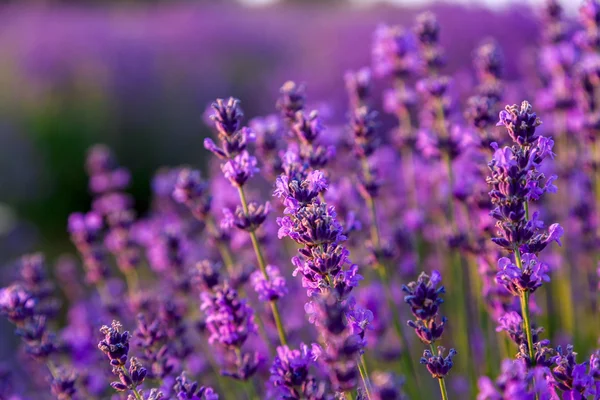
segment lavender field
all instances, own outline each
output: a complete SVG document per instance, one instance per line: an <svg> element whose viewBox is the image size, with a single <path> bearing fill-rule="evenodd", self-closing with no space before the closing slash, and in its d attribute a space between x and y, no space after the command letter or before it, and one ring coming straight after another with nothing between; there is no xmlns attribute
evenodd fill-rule
<svg viewBox="0 0 600 400"><path fill-rule="evenodd" d="M600 138L600 0L585 0L572 16L558 0L550 0L535 8L515 4L500 10L444 4L416 8L384 6L362 7L339 2L246 7L232 3L117 3L98 5L0 5L0 284L0 400L151 400L282 399L335 400L466 399L489 400L600 400Z"/></svg>

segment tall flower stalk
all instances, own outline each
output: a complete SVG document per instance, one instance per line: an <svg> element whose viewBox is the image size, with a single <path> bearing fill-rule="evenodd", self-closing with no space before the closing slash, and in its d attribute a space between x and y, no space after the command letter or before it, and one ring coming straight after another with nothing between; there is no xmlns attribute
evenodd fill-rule
<svg viewBox="0 0 600 400"><path fill-rule="evenodd" d="M351 108L349 112L349 131L352 136L352 145L354 154L359 163L360 167L357 178L359 191L365 202L369 212L370 222L370 237L375 269L386 290L385 296L391 313L394 328L406 354L402 356L405 372L416 378L411 360L410 347L401 325L393 295L391 284L391 279L386 262L385 251L378 222L378 216L376 202L381 183L377 171L370 162L370 158L382 143L382 139L378 133L377 113L369 107L368 102L371 88L370 73L369 69L363 69L355 73L348 72L345 77Z"/></svg>
<svg viewBox="0 0 600 400"><path fill-rule="evenodd" d="M360 374L368 399L370 391L369 379L362 357L366 345L365 332L373 316L371 312L358 306L351 292L363 278L358 272L358 266L350 262L348 249L344 245L345 238L340 224L337 220L334 208L321 201L322 195L328 186L323 173L317 170L310 171L308 165L302 161L298 154L289 150L284 157L284 173L277 179L275 195L281 198L285 207L284 216L277 220L280 227L278 237L288 237L301 245L297 256L292 258L292 263L296 268L293 275L300 275L310 300L304 305L310 321L316 326L325 345L323 358L329 370L335 389L346 392L355 387L358 374Z"/></svg>
<svg viewBox="0 0 600 400"><path fill-rule="evenodd" d="M416 281L411 282L403 287L403 291L407 293L403 300L409 305L416 320L409 320L408 325L415 330L417 337L429 348L424 351L420 362L425 365L433 378L438 380L442 400L448 400L448 396L445 378L453 366L453 358L457 353L454 349L450 349L448 355L444 356L445 349L439 345L436 350L434 345L442 336L447 319L439 316L439 305L444 302L440 295L446 292L444 286L438 286L441 282L441 274L434 270L430 276L422 272Z"/></svg>
<svg viewBox="0 0 600 400"><path fill-rule="evenodd" d="M514 144L510 147L497 148L489 166L492 174L486 179L492 188L490 195L494 207L490 215L497 220L498 236L491 240L514 255L514 261L503 257L499 261L500 271L495 279L507 288L509 292L520 298L524 334L526 338L525 348L522 356L529 360L531 366L536 366L536 358L529 305L530 296L543 282L549 280L547 273L548 267L537 260L537 254L553 241L559 242L564 229L558 224L551 225L547 231L543 230L544 224L539 218L539 212L534 212L530 220L529 209L530 202L539 200L544 193L557 191L553 183L557 176L546 177L539 169L543 160L548 157L554 157L553 149L554 140L538 135L535 129L542 123L528 102L524 101L521 105L507 106L505 110L501 111L499 125L505 126Z"/></svg>
<svg viewBox="0 0 600 400"><path fill-rule="evenodd" d="M248 202L244 190L244 186L251 177L258 172L257 161L255 157L251 156L247 149L248 143L254 140L254 134L249 128L240 126L243 115L238 99L230 98L228 100L218 99L212 106L214 112L211 116L215 124L220 142L220 148L209 138L205 139L204 146L223 161L221 168L225 176L238 191L241 206L236 209L234 213L227 209L225 224L248 232L254 249L259 269L264 279L269 282L271 278L267 269L267 264L255 231L265 222L271 206L268 202L263 205L255 202ZM269 302L281 345L287 345L287 340L280 313L277 306L276 299L271 299Z"/></svg>

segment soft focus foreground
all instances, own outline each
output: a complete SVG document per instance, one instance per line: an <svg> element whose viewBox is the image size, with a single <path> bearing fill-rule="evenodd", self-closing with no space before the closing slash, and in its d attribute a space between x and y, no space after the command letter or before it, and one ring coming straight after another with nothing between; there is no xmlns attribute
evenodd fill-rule
<svg viewBox="0 0 600 400"><path fill-rule="evenodd" d="M20 347L3 345L0 399L451 399L600 399L598 209L600 198L600 150L595 136L600 127L600 2L584 1L577 19L566 19L559 4L550 0L540 10L494 14L488 11L441 6L424 13L382 9L273 8L245 10L226 6L40 10L8 8L1 14L2 152L3 169L2 254L6 258L0 300L4 341ZM18 250L44 250L18 258Z"/></svg>

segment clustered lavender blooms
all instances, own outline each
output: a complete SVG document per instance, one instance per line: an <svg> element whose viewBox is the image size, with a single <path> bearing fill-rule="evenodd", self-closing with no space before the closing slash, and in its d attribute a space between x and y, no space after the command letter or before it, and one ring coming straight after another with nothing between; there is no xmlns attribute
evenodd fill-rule
<svg viewBox="0 0 600 400"><path fill-rule="evenodd" d="M47 266L42 254L25 255L12 269L14 281L0 290L0 314L16 327L23 352L0 367L0 399L48 398L39 388L58 400L216 400L220 398L402 400L424 398L496 400L600 400L600 350L592 350L588 359L577 356L597 346L598 271L600 160L597 132L600 125L600 2L584 0L577 30L572 29L557 0L548 0L543 10L542 42L535 59L537 76L515 85L508 70L516 54L503 52L499 41L484 39L473 53L474 78L441 73L455 55L441 46L441 24L432 12L420 14L413 29L380 24L373 37L372 66L349 71L342 78L349 99L345 123L334 107L310 104L306 85L287 80L280 89L274 113L250 119L244 127L241 103L235 98L217 99L209 109L214 138L204 138L204 148L214 155L209 175L190 165L159 169L152 182L153 196L148 210L140 214L128 189L132 177L106 145L90 148L85 167L89 176L90 210L69 215L67 230L80 258L84 279L79 279L79 260L66 256ZM504 98L534 95L545 122L544 126L528 101L499 110ZM383 110L394 117L390 122L376 110L377 79L389 79L383 94ZM548 245L564 240L568 252ZM419 341L426 346L421 356L413 354ZM439 394L431 386L427 374L439 382ZM10 381L25 371L28 382ZM266 201L271 192L278 202ZM547 226L542 220L561 221ZM417 360L426 368L412 367Z"/></svg>
<svg viewBox="0 0 600 400"><path fill-rule="evenodd" d="M408 320L408 325L413 328L420 340L431 348L425 350L420 362L425 365L433 378L437 378L441 380L447 375L453 366L453 358L457 353L454 349L450 349L449 354L444 356L445 347L437 346L437 352L434 351L434 343L440 340L447 320L443 316L440 320L439 313L439 305L444 302L440 295L446 292L444 286L438 286L441 282L441 274L437 271L433 271L430 277L425 273L421 273L417 281L409 283L401 289L408 294L404 297L404 301L410 306L412 314L416 319L416 321Z"/></svg>
<svg viewBox="0 0 600 400"><path fill-rule="evenodd" d="M532 339L532 330L529 320L529 296L540 287L544 281L549 281L548 266L539 260L537 254L553 241L559 242L564 230L559 224L553 224L544 232L544 223L540 220L538 210L529 216L530 204L539 200L544 193L557 191L553 183L557 176L546 177L539 169L544 158L553 157L554 140L536 134L536 128L542 123L528 102L524 101L521 105L507 106L505 110L501 111L499 125L505 126L515 145L499 148L496 144L493 161L489 164L492 175L487 180L492 187L490 194L494 207L490 215L497 220L498 236L491 239L493 242L514 254L514 262L507 258L501 258L498 263L500 269L495 280L513 295L521 298L521 315L527 342L516 341L521 350L520 356L528 360L532 365L536 365L537 356L533 356L535 342Z"/></svg>

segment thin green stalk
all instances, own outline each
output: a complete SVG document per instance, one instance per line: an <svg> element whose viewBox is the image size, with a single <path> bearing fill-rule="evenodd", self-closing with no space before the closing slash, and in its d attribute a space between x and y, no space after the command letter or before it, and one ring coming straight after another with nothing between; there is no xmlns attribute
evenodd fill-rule
<svg viewBox="0 0 600 400"><path fill-rule="evenodd" d="M137 272L135 269L129 269L123 273L125 277L129 295L131 297L133 297L137 291L139 283L138 284L139 280Z"/></svg>
<svg viewBox="0 0 600 400"><path fill-rule="evenodd" d="M448 396L444 378L440 377L438 380L440 388L441 395L443 400L448 400ZM430 349L433 355L437 353L433 344L432 342L430 345Z"/></svg>
<svg viewBox="0 0 600 400"><path fill-rule="evenodd" d="M270 280L266 270L267 265L255 231L249 232L259 267L265 279ZM287 345L287 341L280 314L275 301L270 301L270 305L279 336L280 342L283 345ZM249 214L248 203L244 191L242 187L238 187L238 192L245 216Z"/></svg>
<svg viewBox="0 0 600 400"><path fill-rule="evenodd" d="M520 296L521 308L523 317L524 327L526 334L528 345L528 351L530 358L532 366L533 368L535 365L535 357L532 336L529 311L529 292L523 292ZM523 268L522 263L520 251L519 249L515 249L515 257L517 265L521 270Z"/></svg>
<svg viewBox="0 0 600 400"><path fill-rule="evenodd" d="M55 378L58 376L56 368L53 363L49 358L46 363L49 371L52 377Z"/></svg>
<svg viewBox="0 0 600 400"><path fill-rule="evenodd" d="M415 372L412 364L410 352L410 345L406 337L403 332L394 301L389 278L385 264L381 262L377 258L375 268L384 287L386 300L391 313L394 328L405 350L404 361L406 371L416 378L418 382L418 377ZM369 195L365 199L370 215L371 222L370 229L371 240L375 249L376 253L381 249L381 238L377 218L377 211L375 202L373 197ZM362 165L365 175L369 175L367 160L363 157Z"/></svg>
<svg viewBox="0 0 600 400"><path fill-rule="evenodd" d="M357 364L361 377L365 391L367 399L370 400L371 398L371 386L365 361L364 362L364 357L362 354Z"/></svg>
<svg viewBox="0 0 600 400"><path fill-rule="evenodd" d="M443 400L448 400L448 396L445 382L444 378L438 378L441 395Z"/></svg>

